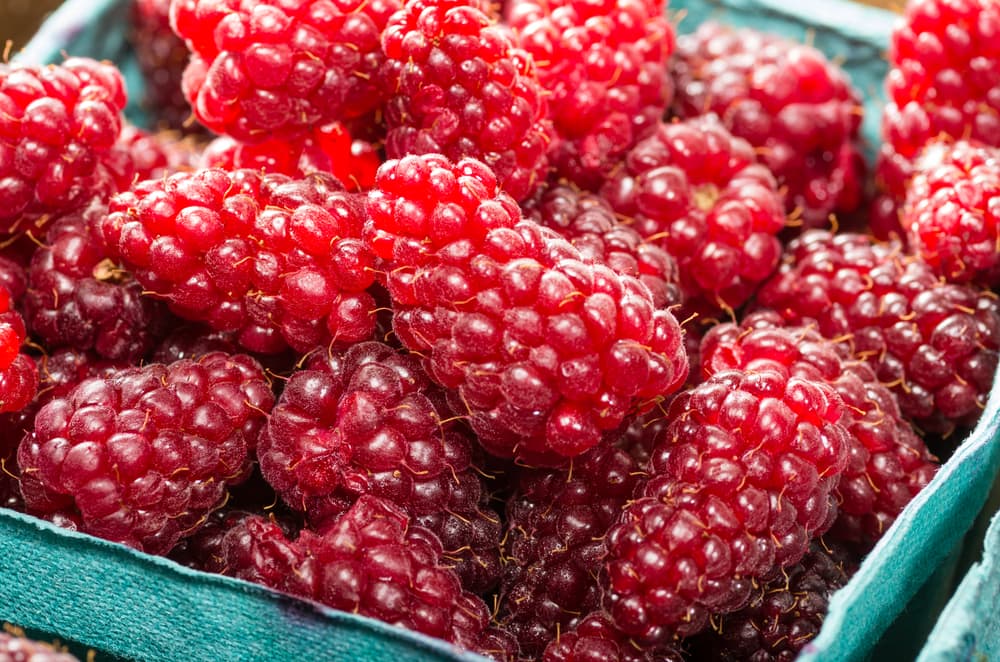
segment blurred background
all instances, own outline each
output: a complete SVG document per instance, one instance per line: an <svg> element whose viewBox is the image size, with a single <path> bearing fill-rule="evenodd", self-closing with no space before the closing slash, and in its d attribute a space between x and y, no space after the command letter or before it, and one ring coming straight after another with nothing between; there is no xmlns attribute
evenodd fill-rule
<svg viewBox="0 0 1000 662"><path fill-rule="evenodd" d="M0 0L0 51L8 39L14 43L12 53L24 46L37 29L44 17L61 4L62 0Z"/></svg>

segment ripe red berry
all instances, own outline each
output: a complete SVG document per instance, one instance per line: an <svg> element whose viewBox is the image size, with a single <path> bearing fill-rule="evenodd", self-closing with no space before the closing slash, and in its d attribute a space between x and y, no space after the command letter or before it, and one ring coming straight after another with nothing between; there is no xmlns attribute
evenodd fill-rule
<svg viewBox="0 0 1000 662"><path fill-rule="evenodd" d="M381 106L388 88L380 84L377 75L384 57L378 40L391 14L399 8L398 0L370 0L333 3L323 0L294 0L278 3L250 3L237 0L175 0L171 6L171 25L194 53L184 74L183 91L199 121L212 130L249 143L274 138L295 142L316 126L339 120L366 118Z"/></svg>
<svg viewBox="0 0 1000 662"><path fill-rule="evenodd" d="M463 590L453 570L440 566L442 550L436 537L428 530L410 523L405 513L389 501L368 495L362 497L321 534L303 531L295 542L287 539L278 524L259 517L246 518L227 533L223 542L227 574L259 583L345 611L372 617L449 641L465 649L480 650L481 643L494 641L488 635L490 614L481 599Z"/></svg>
<svg viewBox="0 0 1000 662"><path fill-rule="evenodd" d="M45 244L35 252L28 272L29 286L24 302L25 316L32 333L49 348L71 347L77 350L92 350L107 359L135 362L142 358L165 331L170 319L164 304L144 295L142 286L110 260L98 234L99 223L107 213L106 204L95 202L88 208L62 217L50 226L45 237Z"/></svg>
<svg viewBox="0 0 1000 662"><path fill-rule="evenodd" d="M62 348L45 355L38 360L35 381L38 387L31 400L20 409L0 415L0 504L4 501L4 483L7 482L7 504L23 511L23 503L18 482L19 470L16 457L21 440L34 428L34 420L39 410L52 399L64 396L83 380L92 377L109 377L120 370L128 368L127 363L104 360L91 351L81 351L69 348ZM30 378L25 377L25 382L31 384ZM35 368L33 360L30 365Z"/></svg>
<svg viewBox="0 0 1000 662"><path fill-rule="evenodd" d="M885 82L887 100L882 117L882 143L876 168L876 178L884 194L874 205L878 213L872 224L878 236L885 238L892 232L901 233L896 211L903 201L916 159L929 141L940 138L970 139L992 146L1000 146L1000 96L997 92L1000 51L996 46L1000 28L1000 6L990 0L965 0L958 2L943 0L912 0L906 6L904 17L892 34L888 56L890 67Z"/></svg>
<svg viewBox="0 0 1000 662"><path fill-rule="evenodd" d="M723 370L675 398L669 407L670 424L654 446L650 468L651 477L608 533L604 604L618 629L641 644L664 642L705 629L709 616L738 610L749 602L753 582L800 561L808 550L811 539L831 526L837 510L832 493L848 460L849 436L840 423L844 405L830 385L789 375L789 370L770 367L757 370Z"/></svg>
<svg viewBox="0 0 1000 662"><path fill-rule="evenodd" d="M522 219L515 201L500 190L495 174L483 163L468 158L454 164L439 155L423 155L387 162L379 171L376 188L368 196L370 223L366 236L378 255L386 261L387 283L395 311L394 329L406 348L427 354L428 375L451 392L455 411L466 414L485 449L497 455L556 465L595 446L605 434L618 428L626 418L680 387L688 371L681 333L671 312L656 309L648 289L636 279L620 275L602 264L587 263L579 251L552 231Z"/></svg>
<svg viewBox="0 0 1000 662"><path fill-rule="evenodd" d="M154 554L164 554L225 500L227 487L248 477L250 455L274 396L260 366L251 357L218 353L191 360L121 370L110 377L86 379L65 396L53 399L38 412L32 433L22 441L18 455L24 500L28 513L74 523L80 530Z"/></svg>
<svg viewBox="0 0 1000 662"><path fill-rule="evenodd" d="M511 35L485 13L478 0L407 0L400 11L391 18L381 39L386 56L384 83L392 93L386 108L386 151L389 158L402 158L410 154L440 153L455 161L467 157L477 158L493 168L502 189L517 200L525 199L546 179L552 128L532 57L512 44Z"/></svg>
<svg viewBox="0 0 1000 662"><path fill-rule="evenodd" d="M598 2L578 0L516 0L505 7L508 24L517 33L519 45L534 57L540 84L547 91L550 111L557 137L552 147L550 156L559 175L582 187L595 190L634 144L651 133L670 103L672 91L667 62L674 49L674 29L665 15L665 0L605 0Z"/></svg>
<svg viewBox="0 0 1000 662"><path fill-rule="evenodd" d="M346 192L333 177L317 173L304 179L239 170L202 169L144 182L112 200L111 211L100 227L104 241L151 295L164 299L174 313L186 319L205 322L215 330L235 333L240 345L254 352L273 353L290 346L301 353L331 342L349 343L369 338L375 328L374 300L366 290L374 281L374 258L360 240L364 217L363 198Z"/></svg>
<svg viewBox="0 0 1000 662"><path fill-rule="evenodd" d="M928 146L914 168L914 175L909 184L900 219L911 249L917 253L941 275L951 282L975 281L989 286L1000 285L1000 157L1000 150L963 141L953 143L939 142Z"/></svg>
<svg viewBox="0 0 1000 662"><path fill-rule="evenodd" d="M859 131L862 118L861 98L842 69L828 60L818 49L751 29L735 29L712 22L702 24L695 33L679 37L673 68L676 88L674 109L680 117L692 117L709 112L717 114L732 133L752 144L764 164L773 172L784 192L786 209L808 227L827 226L830 214L854 211L862 202L866 166L860 145Z"/></svg>
<svg viewBox="0 0 1000 662"><path fill-rule="evenodd" d="M292 374L269 418L257 451L262 473L290 508L306 512L313 525L321 529L329 519L337 517L361 495L372 494L389 501L450 544L445 551L457 561L459 575L479 593L491 587L499 575L500 522L496 514L482 508L483 488L472 462L473 440L451 417L439 387L430 383L416 356L403 354L383 343L360 343L341 353L317 350L301 369Z"/></svg>
<svg viewBox="0 0 1000 662"><path fill-rule="evenodd" d="M979 418L992 384L1000 346L1000 312L995 295L969 285L943 283L926 262L917 257L906 256L898 242L879 243L866 236L847 233L836 235L819 230L805 233L789 245L785 261L778 274L762 287L757 298L758 305L775 310L792 325L813 325L825 337L843 342L852 356L869 362L878 378L895 392L903 414L925 430L947 435L957 425L971 425Z"/></svg>
<svg viewBox="0 0 1000 662"><path fill-rule="evenodd" d="M708 375L727 369L753 370L778 366L797 376L825 382L834 388L845 404L843 424L850 434L849 458L835 491L839 513L827 538L843 541L865 552L873 546L907 504L933 477L938 467L937 461L901 414L894 395L877 378L873 369L866 362L843 356L846 348L824 338L812 327L786 327L780 315L772 311L759 311L745 317L740 325L730 323L715 326L703 338L700 349L703 374Z"/></svg>
<svg viewBox="0 0 1000 662"><path fill-rule="evenodd" d="M622 166L605 183L600 191L619 215L649 241L660 245L677 260L686 310L711 317L723 309L734 309L742 305L777 265L782 247L776 235L785 226L785 216L775 180L766 167L757 163L753 148L747 141L733 136L714 117L703 117L658 126L653 134L632 148Z"/></svg>
<svg viewBox="0 0 1000 662"><path fill-rule="evenodd" d="M121 113L126 103L125 86L121 74L113 65L84 58L69 58L60 65L40 67L17 64L0 64L0 234L12 234L29 229L28 224L52 214L67 212L86 205L96 195L110 195L115 189L115 181L104 162L112 157L112 151L121 130Z"/></svg>

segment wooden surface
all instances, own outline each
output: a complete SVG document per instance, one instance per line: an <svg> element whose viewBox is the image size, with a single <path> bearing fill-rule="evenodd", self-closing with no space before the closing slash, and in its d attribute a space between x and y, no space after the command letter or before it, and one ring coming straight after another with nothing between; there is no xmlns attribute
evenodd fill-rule
<svg viewBox="0 0 1000 662"><path fill-rule="evenodd" d="M862 3L888 9L902 13L906 3L905 0L856 0Z"/></svg>
<svg viewBox="0 0 1000 662"><path fill-rule="evenodd" d="M8 40L13 41L13 52L22 47L29 40L45 17L60 4L62 0L0 0L0 51Z"/></svg>

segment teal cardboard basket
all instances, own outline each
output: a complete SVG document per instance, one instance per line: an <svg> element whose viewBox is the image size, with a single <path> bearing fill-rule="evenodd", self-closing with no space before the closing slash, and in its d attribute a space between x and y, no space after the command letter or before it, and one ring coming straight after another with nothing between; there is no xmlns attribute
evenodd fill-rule
<svg viewBox="0 0 1000 662"><path fill-rule="evenodd" d="M981 560L971 568L946 606L917 662L987 661L1000 659L1000 514L994 516L986 532Z"/></svg>
<svg viewBox="0 0 1000 662"><path fill-rule="evenodd" d="M367 619L309 605L240 581L204 574L110 543L63 530L22 515L0 509L0 620L79 644L112 657L147 660L258 660L431 661L480 659L439 642ZM997 642L982 637L963 649L946 642L968 639L955 625L984 594L996 596L1000 571L991 556L968 577L928 642L927 637L953 590L963 538L982 509L1000 465L1000 396L994 391L980 423L924 491L905 510L846 587L834 595L823 630L799 658L810 662L912 659L926 643L923 660L943 660L950 650L997 652ZM685 33L707 18L762 29L810 42L845 67L866 98L863 130L870 156L877 144L885 48L896 15L843 0L673 0L669 10ZM62 53L103 58L116 62L126 75L131 96L128 116L140 125L145 118L138 104L142 82L124 36L125 0L70 0L49 20L17 59L38 63L59 61ZM994 525L989 538L997 550L1000 536Z"/></svg>

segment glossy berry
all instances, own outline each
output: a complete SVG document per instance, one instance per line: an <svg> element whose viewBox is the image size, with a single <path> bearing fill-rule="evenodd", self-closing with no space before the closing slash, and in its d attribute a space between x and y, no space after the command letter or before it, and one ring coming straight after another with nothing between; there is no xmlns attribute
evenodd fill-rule
<svg viewBox="0 0 1000 662"><path fill-rule="evenodd" d="M928 145L915 167L915 173L909 184L901 216L901 224L912 250L916 252L942 276L952 282L976 281L991 286L1000 284L1000 168L1000 150L960 140L952 144L941 142Z"/></svg>
<svg viewBox="0 0 1000 662"><path fill-rule="evenodd" d="M712 116L680 122L658 125L654 133L631 149L623 165L603 184L602 193L620 217L649 241L657 243L677 260L686 309L709 316L741 306L778 264L782 247L776 236L786 223L782 204L774 178L766 167L757 163L752 146L744 140L733 136Z"/></svg>
<svg viewBox="0 0 1000 662"><path fill-rule="evenodd" d="M79 662L78 658L68 653L61 652L49 644L42 643L4 632L0 632L0 660L7 662Z"/></svg>
<svg viewBox="0 0 1000 662"><path fill-rule="evenodd" d="M607 553L605 535L641 480L643 466L622 449L602 444L574 460L570 468L554 470L522 469L515 481L515 490L507 505L507 524L503 550L505 567L500 594L498 621L518 639L523 654L532 657L540 655L548 642L577 624L583 616L600 607L601 588L595 576L595 569Z"/></svg>
<svg viewBox="0 0 1000 662"><path fill-rule="evenodd" d="M503 190L519 201L528 197L546 178L552 130L545 103L545 93L539 82L531 56L515 47L507 28L496 25L476 0L406 0L401 11L393 16L381 38L386 57L384 83L392 93L386 107L386 151L389 158L401 158L411 154L440 153L455 161L468 156L483 161L493 169Z"/></svg>
<svg viewBox="0 0 1000 662"><path fill-rule="evenodd" d="M557 465L591 448L628 417L678 388L688 373L680 328L670 312L656 309L648 289L636 279L618 274L603 264L587 263L579 251L553 231L522 219L515 201L500 190L496 178L487 166L470 158L454 163L434 154L386 162L367 201L370 220L366 236L378 255L386 261L387 283L395 311L394 330L405 347L426 355L429 377L449 389L455 412L466 414L483 447L492 454Z"/></svg>
<svg viewBox="0 0 1000 662"><path fill-rule="evenodd" d="M583 191L568 185L556 185L544 190L541 195L522 205L522 212L526 218L553 229L573 244L587 261L603 263L623 275L637 278L648 287L653 296L654 305L658 308L670 307L681 303L682 298L676 261L661 246L646 240L631 226L619 222L614 211L605 199L599 195Z"/></svg>
<svg viewBox="0 0 1000 662"><path fill-rule="evenodd" d="M782 268L759 292L757 304L777 311L789 324L814 326L823 336L843 342L852 356L865 360L874 368L877 378L896 393L902 413L925 430L947 435L957 425L972 425L978 418L991 388L1000 346L1000 315L994 295L973 286L943 283L924 260L904 255L898 242L879 243L866 236L848 233L833 235L821 230L804 234L789 245Z"/></svg>
<svg viewBox="0 0 1000 662"><path fill-rule="evenodd" d="M488 628L490 614L481 599L463 590L453 570L440 565L442 550L436 537L428 530L410 523L405 512L386 500L367 495L362 497L321 534L303 531L295 541L287 539L278 524L260 517L248 517L228 532L223 542L227 574L259 583L345 611L375 618L449 641L463 648L477 650Z"/></svg>
<svg viewBox="0 0 1000 662"><path fill-rule="evenodd" d="M338 516L361 495L372 494L392 502L407 514L449 543L445 550L460 564L459 574L480 592L494 584L499 574L500 521L496 514L480 508L484 496L480 479L472 463L473 440L452 418L444 402L444 393L426 377L417 356L403 354L383 343L358 343L342 354L318 350L290 377L267 423L257 451L262 474L291 508L306 512L314 526L321 528L329 518Z"/></svg>
<svg viewBox="0 0 1000 662"><path fill-rule="evenodd" d="M90 350L107 359L136 362L148 352L169 323L169 315L163 303L143 295L143 287L109 258L98 233L98 225L106 214L106 206L98 202L81 211L64 216L51 225L45 237L45 244L36 251L28 271L29 285L24 301L25 317L31 332L49 348L70 347L81 351Z"/></svg>
<svg viewBox="0 0 1000 662"><path fill-rule="evenodd" d="M772 311L762 311L746 316L740 324L721 324L711 329L701 341L702 372L707 376L726 369L754 370L777 366L796 376L825 382L835 389L845 405L841 422L850 434L849 458L835 491L838 508L838 518L826 537L849 543L866 553L889 527L907 504L934 476L939 464L901 414L895 396L878 380L872 367L863 361L841 356L845 348L823 337L812 327L786 327L780 315Z"/></svg>
<svg viewBox="0 0 1000 662"><path fill-rule="evenodd" d="M122 370L109 377L86 379L65 396L53 399L38 412L33 431L22 442L18 454L23 494L28 513L74 524L79 530L156 554L165 554L202 519L225 502L227 487L248 477L250 455L274 397L258 363L246 356L217 353L168 365L156 364Z"/></svg>
<svg viewBox="0 0 1000 662"><path fill-rule="evenodd" d="M671 101L672 89L667 63L674 49L674 28L665 15L665 0L605 0L600 2L517 0L505 6L508 24L518 35L519 45L534 57L541 86L547 91L550 111L557 137L552 147L551 157L557 173L580 186L594 191L634 144L651 133Z"/></svg>
<svg viewBox="0 0 1000 662"><path fill-rule="evenodd" d="M761 662L793 662L804 646L818 635L826 614L831 595L846 584L854 569L849 553L835 546L829 549L822 540L813 543L808 554L798 563L756 589L748 606L737 612L719 617L717 627L690 641L691 654L699 659L739 662L750 660Z"/></svg>
<svg viewBox="0 0 1000 662"><path fill-rule="evenodd" d="M669 408L670 424L654 447L649 469L651 476L608 533L608 555L604 564L605 606L619 630L640 643L668 642L674 637L694 634L708 626L709 616L738 610L748 603L754 583L781 568L797 564L808 550L810 540L830 527L837 512L832 493L847 462L850 439L840 422L844 406L834 390L823 382L791 376L788 370L771 367L758 370L722 370L674 399Z"/></svg>
<svg viewBox="0 0 1000 662"><path fill-rule="evenodd" d="M22 317L13 306L17 302L11 300L10 292L0 284L0 414L22 411L36 395L38 379L34 360L20 350L26 339L26 328ZM16 278L16 270L11 269L7 272ZM20 284L15 282L14 286L19 288Z"/></svg>
<svg viewBox="0 0 1000 662"><path fill-rule="evenodd" d="M364 214L362 198L345 192L332 176L316 174L304 179L239 170L201 169L139 184L131 191L116 197L101 227L103 240L150 295L165 300L175 314L189 320L204 322L217 331L233 332L242 346L254 352L275 353L287 347L303 352L331 342L349 343L368 338L374 330L374 300L365 290L374 282L373 257L360 240Z"/></svg>
<svg viewBox="0 0 1000 662"><path fill-rule="evenodd" d="M686 658L680 647L673 644L646 646L640 645L631 640L617 629L608 615L598 611L588 615L570 631L562 633L547 646L542 657L542 662L635 662L683 662Z"/></svg>
<svg viewBox="0 0 1000 662"><path fill-rule="evenodd" d="M0 64L0 234L13 234L27 230L32 221L85 206L96 195L109 195L115 190L115 182L104 161L113 158L112 151L122 126L120 114L126 103L124 80L114 65L83 58L69 58L60 65L40 67L17 64Z"/></svg>
<svg viewBox="0 0 1000 662"><path fill-rule="evenodd" d="M312 127L335 121L369 117L380 107L388 88L379 84L378 73L384 57L378 40L391 14L399 8L397 0L382 0L333 3L323 0L292 0L287 2L251 3L234 0L174 0L171 6L171 24L193 53L182 80L183 91L200 123L213 130L246 142L258 142L271 138L293 141L308 133Z"/></svg>
<svg viewBox="0 0 1000 662"><path fill-rule="evenodd" d="M884 195L876 204L880 222L873 227L882 238L900 230L896 209L902 205L916 159L929 140L943 138L970 139L992 146L1000 146L1000 73L1000 51L997 47L997 37L1000 32L1000 6L990 0L964 0L960 3L941 0L911 0L906 6L904 16L892 34L888 56L890 67L884 83L887 99L882 118L882 138L876 170L876 178Z"/></svg>
<svg viewBox="0 0 1000 662"><path fill-rule="evenodd" d="M679 37L673 68L676 87L674 109L680 117L692 117L709 112L716 113L733 134L750 142L764 164L773 172L784 193L786 210L805 227L827 226L831 215L854 211L863 201L865 166L859 135L862 116L860 97L845 72L813 47L750 29L735 29L707 21L692 34Z"/></svg>
<svg viewBox="0 0 1000 662"><path fill-rule="evenodd" d="M81 351L70 348L61 348L44 355L30 365L38 367L35 382L38 386L37 391L29 402L19 409L0 415L0 505L4 502L4 482L8 484L6 500L9 506L24 510L18 482L19 471L17 463L17 452L22 439L34 428L34 420L39 410L52 399L64 396L83 380L92 377L109 377L118 371L128 367L126 363L105 360L91 351Z"/></svg>

